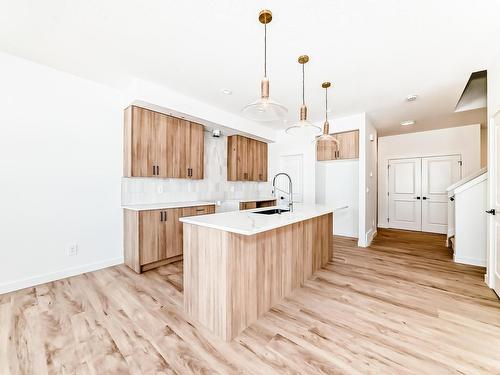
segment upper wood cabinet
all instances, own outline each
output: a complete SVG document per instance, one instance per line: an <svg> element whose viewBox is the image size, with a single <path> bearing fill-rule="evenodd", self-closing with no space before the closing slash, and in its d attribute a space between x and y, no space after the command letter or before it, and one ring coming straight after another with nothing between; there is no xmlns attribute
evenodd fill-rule
<svg viewBox="0 0 500 375"><path fill-rule="evenodd" d="M204 173L204 130L202 125L139 107L130 105L125 111L124 142L124 177L157 177L203 179Z"/></svg>
<svg viewBox="0 0 500 375"><path fill-rule="evenodd" d="M330 134L339 141L338 150L333 141L323 140L317 142L317 161L331 160L354 159L359 157L359 130Z"/></svg>
<svg viewBox="0 0 500 375"><path fill-rule="evenodd" d="M228 136L227 181L267 181L268 175L268 145L264 142L262 142L239 135Z"/></svg>

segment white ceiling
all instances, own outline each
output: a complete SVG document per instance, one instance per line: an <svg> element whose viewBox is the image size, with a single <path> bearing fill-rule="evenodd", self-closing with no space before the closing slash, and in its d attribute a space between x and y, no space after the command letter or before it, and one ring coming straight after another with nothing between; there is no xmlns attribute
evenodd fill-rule
<svg viewBox="0 0 500 375"><path fill-rule="evenodd" d="M442 127L441 120L455 115L457 122L465 112L452 114L471 73L485 69L490 61L498 52L500 1L486 0L364 0L266 1L204 0L85 0L0 0L0 49L71 73L116 86L131 76L156 82L231 112L238 113L242 106L258 98L263 61L263 27L257 20L257 13L264 8L272 9L274 18L269 27L268 71L271 84L271 97L289 108L289 123L297 119L300 96L300 67L296 60L300 54L307 53L312 58L306 67L306 96L311 121L320 121L323 117L323 93L320 83L329 79L333 84L330 97L333 118L366 111L382 135L407 131L398 124L403 120L412 119L417 121L410 131ZM414 93L420 95L415 103L405 103L406 96ZM229 96L220 93L221 88L230 88L234 93ZM466 121L478 122L473 117Z"/></svg>

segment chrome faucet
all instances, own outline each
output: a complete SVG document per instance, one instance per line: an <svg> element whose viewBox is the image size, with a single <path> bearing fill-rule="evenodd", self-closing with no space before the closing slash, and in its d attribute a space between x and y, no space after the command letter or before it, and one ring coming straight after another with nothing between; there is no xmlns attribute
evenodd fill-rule
<svg viewBox="0 0 500 375"><path fill-rule="evenodd" d="M284 193L289 194L289 198L288 205L291 212L293 212L293 195L292 180L290 176L286 173L281 172L281 173L276 174L273 179L273 188L272 193L275 198L276 198L276 192L277 190ZM276 187L276 178L281 175L283 175L287 177L289 181L289 191L287 192L283 190Z"/></svg>

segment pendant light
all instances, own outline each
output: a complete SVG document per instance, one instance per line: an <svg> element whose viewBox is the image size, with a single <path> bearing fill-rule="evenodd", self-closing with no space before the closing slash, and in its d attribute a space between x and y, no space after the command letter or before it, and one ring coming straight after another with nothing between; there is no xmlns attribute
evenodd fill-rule
<svg viewBox="0 0 500 375"><path fill-rule="evenodd" d="M339 149L338 148L339 143L337 139L329 133L328 111L328 89L331 85L331 83L327 81L322 83L322 88L326 89L325 90L325 121L323 127L323 134L315 139L315 141L324 141L333 142L335 145L335 151Z"/></svg>
<svg viewBox="0 0 500 375"><path fill-rule="evenodd" d="M298 62L302 65L302 104L300 108L300 121L285 130L287 134L308 137L313 136L318 136L321 132L321 128L311 123L307 119L307 107L305 103L305 64L309 61L309 57L307 55L303 55L298 58Z"/></svg>
<svg viewBox="0 0 500 375"><path fill-rule="evenodd" d="M269 81L267 77L267 24L271 22L272 18L272 14L270 10L262 10L259 14L258 20L264 25L264 77L261 82L261 98L258 100L246 106L242 110L244 116L251 120L260 122L283 121L288 111L284 106L274 101L269 98Z"/></svg>

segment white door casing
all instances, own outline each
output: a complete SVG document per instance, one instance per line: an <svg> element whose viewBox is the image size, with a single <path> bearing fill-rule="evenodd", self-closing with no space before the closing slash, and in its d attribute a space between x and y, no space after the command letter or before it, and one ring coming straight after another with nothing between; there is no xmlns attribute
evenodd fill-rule
<svg viewBox="0 0 500 375"><path fill-rule="evenodd" d="M489 227L490 231L489 242L488 267L487 271L489 275L489 286L494 289L498 296L500 296L500 160L500 110L493 117L490 123L489 136L488 178L490 182L489 209L495 209L495 215L489 215Z"/></svg>
<svg viewBox="0 0 500 375"><path fill-rule="evenodd" d="M429 232L447 234L448 210L448 198L446 188L450 186L461 179L461 155L452 155L450 156L443 156L422 158L422 231Z"/></svg>
<svg viewBox="0 0 500 375"><path fill-rule="evenodd" d="M410 159L398 159L390 160L388 165L389 171L389 226L393 228L420 231L421 227L421 192L421 158L412 158Z"/></svg>

